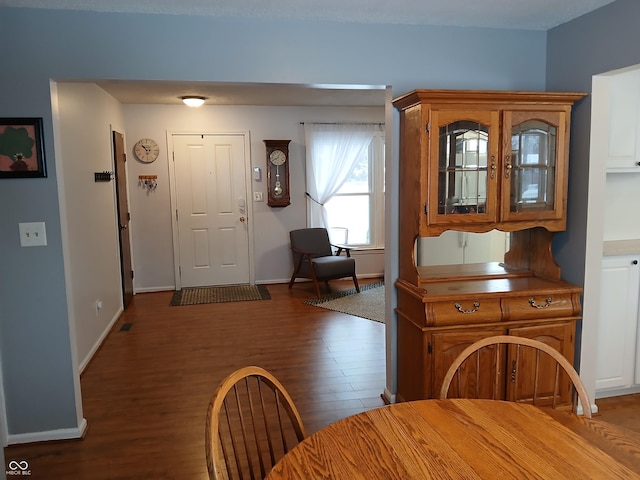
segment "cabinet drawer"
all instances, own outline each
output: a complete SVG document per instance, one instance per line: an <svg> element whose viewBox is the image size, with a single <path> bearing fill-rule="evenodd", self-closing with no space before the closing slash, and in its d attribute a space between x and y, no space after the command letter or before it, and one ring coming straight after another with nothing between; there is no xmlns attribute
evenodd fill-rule
<svg viewBox="0 0 640 480"><path fill-rule="evenodd" d="M574 306L572 300L572 295L568 293L562 294L537 294L518 297L507 297L502 299L503 320L510 320L544 318L566 317L575 316L577 312L574 313Z"/></svg>
<svg viewBox="0 0 640 480"><path fill-rule="evenodd" d="M488 323L502 320L500 299L494 299L478 298L476 299L468 299L456 301L434 302L425 304L427 324L429 326L456 325Z"/></svg>

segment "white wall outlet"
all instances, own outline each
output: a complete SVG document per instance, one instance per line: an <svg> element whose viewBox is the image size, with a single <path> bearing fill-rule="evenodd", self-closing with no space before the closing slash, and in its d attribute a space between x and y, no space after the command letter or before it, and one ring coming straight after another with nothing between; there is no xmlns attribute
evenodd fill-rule
<svg viewBox="0 0 640 480"><path fill-rule="evenodd" d="M253 195L254 202L262 202L263 200L263 193L261 192L254 192Z"/></svg>
<svg viewBox="0 0 640 480"><path fill-rule="evenodd" d="M45 225L45 222L31 222L27 223L19 223L20 245L23 247L46 246L47 244Z"/></svg>

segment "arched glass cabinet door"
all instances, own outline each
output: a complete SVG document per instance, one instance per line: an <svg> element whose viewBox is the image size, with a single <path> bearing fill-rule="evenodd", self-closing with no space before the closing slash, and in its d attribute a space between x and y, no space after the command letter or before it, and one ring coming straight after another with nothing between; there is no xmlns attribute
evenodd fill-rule
<svg viewBox="0 0 640 480"><path fill-rule="evenodd" d="M502 220L549 220L562 218L563 212L562 206L565 200L562 195L565 171L564 164L566 160L564 153L566 139L565 116L564 112L505 112L504 161L502 175Z"/></svg>
<svg viewBox="0 0 640 480"><path fill-rule="evenodd" d="M431 162L429 203L427 211L430 224L464 225L494 222L497 218L496 188L499 162L498 155L499 115L497 111L471 111L431 110L430 145L430 156L438 162Z"/></svg>

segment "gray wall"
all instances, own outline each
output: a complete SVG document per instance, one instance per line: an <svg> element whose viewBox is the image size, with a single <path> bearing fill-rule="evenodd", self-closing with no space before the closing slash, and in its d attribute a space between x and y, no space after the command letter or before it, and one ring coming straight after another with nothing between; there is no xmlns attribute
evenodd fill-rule
<svg viewBox="0 0 640 480"><path fill-rule="evenodd" d="M615 69L640 63L640 3L636 0L618 0L598 10L550 30L548 34L547 57L547 90L591 92L592 76ZM557 260L563 265L566 278L572 282L582 284L584 276L584 265L586 222L586 214L591 116L591 102L589 96L575 106L572 118L568 227L566 232L557 235L554 250Z"/></svg>
<svg viewBox="0 0 640 480"><path fill-rule="evenodd" d="M80 428L82 418L77 363L72 346L68 304L82 294L82 278L70 278L63 254L73 256L62 228L64 215L58 199L65 184L57 166L65 160L57 153L50 88L50 80L128 79L391 85L394 97L414 88L490 89L545 90L546 36L545 32L485 29L279 21L155 15L111 14L0 8L0 42L11 47L0 50L0 110L3 116L43 116L48 179L2 180L0 219L0 342L9 436L43 432L65 432ZM18 246L17 222L43 221L47 224L48 247L23 249ZM394 155L388 163L389 224L394 224L397 207L397 145L393 146ZM387 276L396 278L397 239L387 237L387 255L391 255ZM393 115L393 142L397 140L397 115ZM394 323L390 324L387 335L393 337Z"/></svg>
<svg viewBox="0 0 640 480"><path fill-rule="evenodd" d="M640 64L640 2L636 0L618 0L598 10L548 31L547 59L547 90L570 90L591 93L593 76L627 66ZM587 224L587 207L589 179L589 163L600 159L589 159L591 118L591 98L587 97L575 107L572 120L567 231L557 235L554 242L555 258L562 268L565 278L575 284L584 286ZM588 318L596 319L599 313L587 315L577 334L577 358L580 364L580 374L591 397L595 400L597 325L588 324ZM638 213L632 208L629 212L629 221L638 222Z"/></svg>

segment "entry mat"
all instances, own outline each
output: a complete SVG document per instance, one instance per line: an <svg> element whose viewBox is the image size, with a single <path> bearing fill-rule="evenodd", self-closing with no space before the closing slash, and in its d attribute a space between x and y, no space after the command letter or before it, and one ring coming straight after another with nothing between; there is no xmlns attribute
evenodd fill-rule
<svg viewBox="0 0 640 480"><path fill-rule="evenodd" d="M178 306L202 304L214 303L248 301L261 300L267 300L271 298L266 286L262 285L237 285L235 286L225 286L184 288L174 293L170 303L171 306Z"/></svg>

